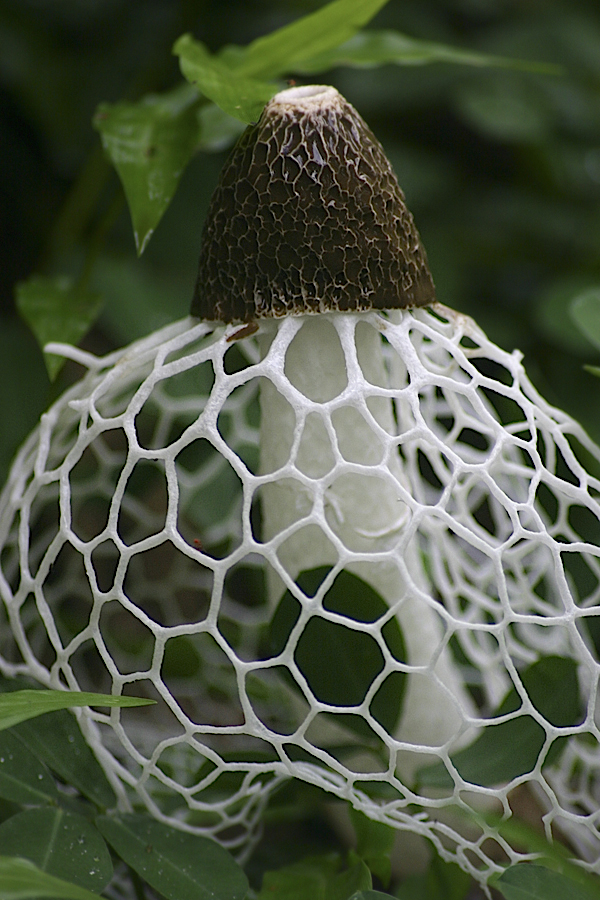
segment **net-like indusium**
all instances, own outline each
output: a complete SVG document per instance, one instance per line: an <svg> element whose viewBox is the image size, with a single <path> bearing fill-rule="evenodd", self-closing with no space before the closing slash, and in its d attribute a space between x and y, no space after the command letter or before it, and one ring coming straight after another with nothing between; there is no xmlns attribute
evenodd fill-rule
<svg viewBox="0 0 600 900"><path fill-rule="evenodd" d="M186 318L103 360L62 348L88 365L89 372L51 407L16 459L0 503L1 670L6 675L26 674L44 685L146 696L159 700L153 708L79 712L82 727L117 790L121 807L144 806L160 819L215 836L241 853L251 844L269 794L285 779L299 778L351 803L375 819L424 835L479 879L522 856L489 816L510 814L512 799L529 788L548 831L571 841L586 867L600 871L598 816L600 755L597 723L600 484L600 451L572 419L543 402L527 379L518 354L502 352L466 317L438 307L433 310L342 313L263 320L256 335L232 342L235 326L213 326Z"/></svg>

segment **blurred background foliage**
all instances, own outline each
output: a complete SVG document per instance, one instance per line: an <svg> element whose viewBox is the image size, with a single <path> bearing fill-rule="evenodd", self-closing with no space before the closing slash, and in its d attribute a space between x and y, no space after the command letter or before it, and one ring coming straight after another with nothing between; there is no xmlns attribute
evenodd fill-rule
<svg viewBox="0 0 600 900"><path fill-rule="evenodd" d="M598 352L575 324L569 310L575 297L600 285L600 9L597 0L390 0L368 27L396 29L414 37L488 53L560 64L564 74L549 75L499 68L480 69L442 63L362 69L339 68L317 76L297 76L298 84L319 81L334 84L358 109L387 150L422 233L441 302L472 315L500 346L522 350L528 373L544 397L580 419L596 439L600 439L600 394L597 381L582 366L599 362ZM322 6L322 0L60 0L1 0L0 19L0 484L13 454L48 403L82 371L70 362L51 385L37 343L15 309L15 284L35 274L84 277L88 288L102 297L102 314L81 345L102 354L187 313L194 284L202 220L228 148L225 139L193 157L173 201L143 255L137 259L129 216L118 177L104 156L91 118L100 102L134 101L148 93L169 90L182 81L171 47L178 36L188 30L214 51L227 43L244 44Z"/></svg>

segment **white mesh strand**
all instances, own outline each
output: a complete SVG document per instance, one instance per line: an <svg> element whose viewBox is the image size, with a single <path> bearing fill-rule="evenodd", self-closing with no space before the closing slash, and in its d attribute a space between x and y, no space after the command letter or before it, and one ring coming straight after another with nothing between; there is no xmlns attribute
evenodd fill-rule
<svg viewBox="0 0 600 900"><path fill-rule="evenodd" d="M509 816L509 792L521 783L530 784L542 809L548 837L556 824L574 843L585 866L600 871L598 816L600 753L595 715L598 669L591 633L600 589L598 535L600 482L585 469L598 469L600 451L569 417L545 404L527 380L518 354L501 352L468 318L437 306L435 311L322 315L266 321L257 335L230 342L234 330L183 320L102 360L62 347L89 367L88 374L55 403L16 457L0 506L1 672L28 675L44 685L154 697L158 705L140 710L80 711L81 726L115 787L122 809L145 805L158 819L216 837L242 855L252 846L268 796L285 778L296 777L349 801L372 818L421 834L481 881L508 860L525 858L487 824L463 811L492 807ZM523 706L511 716L531 714L549 736L534 771L492 789L466 784L454 769L454 790L416 790L414 774L420 766L442 759L474 740L511 685L516 684ZM318 619L373 638L383 661L364 697L344 708L317 698L298 663L299 642ZM517 673L541 657L555 654L575 660L588 715L580 725L562 729L547 723L531 703ZM358 575L385 600L385 613L374 621L351 620L322 602L341 570ZM388 734L370 705L391 672L407 672L402 715ZM285 588L296 598L299 618L276 653L265 638ZM313 598L294 584L300 570L333 567ZM386 640L385 622L399 623L407 654L399 661ZM541 768L552 737L570 736L559 763ZM349 711L369 723L364 741L347 724Z"/></svg>

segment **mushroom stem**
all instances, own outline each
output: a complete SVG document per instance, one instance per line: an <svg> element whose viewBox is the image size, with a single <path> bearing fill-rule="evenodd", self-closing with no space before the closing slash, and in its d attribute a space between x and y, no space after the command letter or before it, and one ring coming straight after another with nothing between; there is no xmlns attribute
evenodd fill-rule
<svg viewBox="0 0 600 900"><path fill-rule="evenodd" d="M263 537L277 548L278 561L293 581L302 571L326 565L348 569L372 586L395 612L405 640L409 665L421 670L411 675L396 738L411 745L440 746L459 734L466 714L474 709L447 647L442 650L443 624L430 598L416 537L411 531L410 488L394 438L398 431L392 400L380 390L401 387L402 372L394 372L386 362L377 314L338 314L296 317L262 326L262 352L282 355L285 377L280 384L266 379L261 387L261 471L265 474L278 471L278 478L261 488ZM420 753L401 748L397 764L401 775L409 779L423 759ZM280 576L272 570L268 587L271 604L276 604L284 589Z"/></svg>

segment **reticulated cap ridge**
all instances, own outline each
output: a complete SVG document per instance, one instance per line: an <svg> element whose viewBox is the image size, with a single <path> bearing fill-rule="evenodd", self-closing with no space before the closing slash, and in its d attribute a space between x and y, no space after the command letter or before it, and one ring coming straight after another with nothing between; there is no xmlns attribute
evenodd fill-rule
<svg viewBox="0 0 600 900"><path fill-rule="evenodd" d="M209 320L252 322L259 317L339 311L402 308L432 304L436 295L425 252L400 186L380 143L353 107L332 86L312 85L291 88L277 93L266 106L259 121L246 129L227 160L212 198L203 231L198 276L191 311L193 315Z"/></svg>

